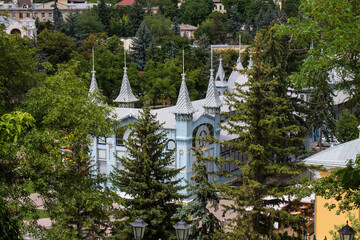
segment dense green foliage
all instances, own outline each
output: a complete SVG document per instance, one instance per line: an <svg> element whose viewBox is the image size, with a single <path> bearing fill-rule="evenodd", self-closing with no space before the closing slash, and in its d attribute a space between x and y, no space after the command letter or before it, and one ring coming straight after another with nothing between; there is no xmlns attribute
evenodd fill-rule
<svg viewBox="0 0 360 240"><path fill-rule="evenodd" d="M46 239L85 239L103 237L109 226L109 212L104 210L113 204L105 185L106 181L104 177L94 172L94 164L91 160L89 146L92 137L105 135L111 132L113 128L110 111L107 106L99 104L88 96L88 87L84 83L83 79L79 78L75 73L77 62L70 62L66 65L61 65L55 75L45 78L41 85L31 91L23 102L23 108L34 116L37 126L22 139L25 154L28 162L24 167L28 169L35 192L39 193L44 202L44 206L49 216L53 221L51 227L35 233Z"/></svg>
<svg viewBox="0 0 360 240"><path fill-rule="evenodd" d="M71 52L75 49L75 44L72 38L67 36L62 32L45 29L38 36L38 43L39 51L42 55L44 59L49 62L54 66L58 65L57 64L66 62L70 60L70 56Z"/></svg>
<svg viewBox="0 0 360 240"><path fill-rule="evenodd" d="M129 198L119 198L118 203L123 207L115 211L116 224L112 234L118 239L131 239L133 235L132 228L129 223L134 221L137 217L143 219L148 225L146 231L146 239L170 239L174 234L173 226L176 222L170 219L175 212L177 205L173 202L185 198L178 192L185 187L179 185L182 179L173 180L181 170L173 168L174 160L173 156L174 151L166 151L167 142L166 133L162 129L162 125L156 120L156 116L151 114L149 106L147 102L144 106L138 118L139 120L127 125L132 132L125 144L128 150L128 155L117 160L123 165L120 169L115 169L111 174L111 181L116 190L126 193Z"/></svg>
<svg viewBox="0 0 360 240"><path fill-rule="evenodd" d="M0 67L1 71L0 76L0 115L12 111L20 102L26 92L38 82L40 75L36 73L37 67L37 60L35 56L36 50L32 48L28 42L17 35L8 35L4 32L0 30Z"/></svg>
<svg viewBox="0 0 360 240"><path fill-rule="evenodd" d="M192 184L189 183L188 190L191 194L192 201L182 207L174 217L182 219L189 217L191 220L190 239L214 239L213 234L217 231L221 231L221 226L220 221L208 208L213 208L216 212L219 206L220 198L216 190L209 180L209 174L215 174L207 171L206 164L207 161L212 161L214 160L204 157L201 149L194 149L196 156L196 160L193 164L193 170L194 174L192 178Z"/></svg>
<svg viewBox="0 0 360 240"><path fill-rule="evenodd" d="M15 153L20 147L18 143L19 138L23 136L27 129L33 125L34 120L30 114L19 112L13 112L11 113L2 115L0 119L0 239L22 239L22 235L19 227L23 225L21 221L23 219L25 211L33 206L29 204L29 193L20 187L27 178L23 169L18 167L24 164L24 160ZM24 208L24 212L15 212L16 208L10 207L18 205L28 205ZM22 201L19 201L21 197Z"/></svg>
<svg viewBox="0 0 360 240"><path fill-rule="evenodd" d="M292 18L287 25L279 26L282 32L293 35L293 41L300 43L307 48L308 48L313 41L313 48L298 73L293 74L292 80L303 87L317 86L318 77L315 73L323 74L323 76L319 84L324 86L324 81L330 82L329 77L324 75L331 75L335 74L335 83L337 88L341 88L350 93L351 99L349 99L352 107L355 107L357 117L358 112L359 70L359 61L358 56L360 48L358 38L360 24L358 14L360 6L354 1L345 1L333 0L327 1L307 0L300 7L302 14L301 18ZM326 95L331 94L327 91Z"/></svg>
<svg viewBox="0 0 360 240"><path fill-rule="evenodd" d="M146 63L146 50L150 45L152 40L152 36L150 31L148 27L146 25L144 21L140 26L135 36L135 38L133 42L132 51L133 49L133 55L136 62L139 70L144 70Z"/></svg>
<svg viewBox="0 0 360 240"><path fill-rule="evenodd" d="M344 212L355 209L358 209L360 206L359 188L360 184L360 169L359 165L360 161L360 155L357 156L355 161L350 160L345 168L338 168L332 171L330 175L326 177L321 178L316 182L315 187L315 192L326 199L334 199L338 202L324 205L330 209L337 208L337 213Z"/></svg>
<svg viewBox="0 0 360 240"><path fill-rule="evenodd" d="M61 31L63 27L63 25L64 23L62 14L57 5L57 1L55 1L54 6L53 13L54 25L54 29L58 31Z"/></svg>
<svg viewBox="0 0 360 240"><path fill-rule="evenodd" d="M336 134L338 141L342 143L350 141L358 138L359 136L359 130L358 128L359 124L357 118L346 109L342 110L342 114L340 119L337 123L336 132L338 134Z"/></svg>
<svg viewBox="0 0 360 240"><path fill-rule="evenodd" d="M258 32L254 42L253 57L254 65L249 71L249 82L241 86L237 86L234 93L229 94L226 101L232 111L226 114L228 118L227 124L222 126L230 134L240 135L237 140L223 143L234 148L247 155L249 160L245 162L237 161L230 159L219 159L219 165L230 162L239 166L240 171L233 174L225 174L224 177L236 177L241 182L239 186L230 186L226 184L218 184L218 191L230 200L234 201L234 205L224 206L226 211L236 211L236 217L230 220L229 227L233 230L223 236L229 239L301 239L295 236L286 238L286 232L274 230L274 223L278 222L282 228L292 227L301 236L304 232L300 226L305 226L305 219L301 216L292 216L287 212L280 209L266 207L292 203L289 199L284 198L285 195L293 195L307 188L301 178L297 179L306 167L293 161L293 157L302 154L304 130L302 119L295 114L297 100L288 95L289 83L287 75L289 52L285 43L287 39L276 37L274 28ZM239 122L245 123L239 126ZM247 209L251 205L251 210Z"/></svg>

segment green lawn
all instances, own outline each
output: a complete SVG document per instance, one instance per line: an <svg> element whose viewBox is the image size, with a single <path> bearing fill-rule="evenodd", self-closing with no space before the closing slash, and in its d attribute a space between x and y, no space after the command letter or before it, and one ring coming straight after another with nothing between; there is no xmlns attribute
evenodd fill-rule
<svg viewBox="0 0 360 240"><path fill-rule="evenodd" d="M40 209L36 209L36 212L39 216L39 218L47 218L49 217L47 212L45 211L47 210ZM19 211L20 214L21 212L21 208L19 205L17 208L14 206L10 206L9 208L10 212L11 210L13 211L17 211L15 210ZM23 220L31 220L32 218L32 216L28 215L30 216L24 216Z"/></svg>
<svg viewBox="0 0 360 240"><path fill-rule="evenodd" d="M46 211L47 210L37 209L36 211L39 216L39 218L47 218L49 217ZM25 215L24 220L31 220L31 217L30 216L26 216Z"/></svg>

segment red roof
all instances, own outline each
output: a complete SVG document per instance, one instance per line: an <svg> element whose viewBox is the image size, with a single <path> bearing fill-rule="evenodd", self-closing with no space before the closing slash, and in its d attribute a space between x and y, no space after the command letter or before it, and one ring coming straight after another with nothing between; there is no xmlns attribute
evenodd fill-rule
<svg viewBox="0 0 360 240"><path fill-rule="evenodd" d="M135 0L124 0L120 2L114 5L129 6L135 4Z"/></svg>

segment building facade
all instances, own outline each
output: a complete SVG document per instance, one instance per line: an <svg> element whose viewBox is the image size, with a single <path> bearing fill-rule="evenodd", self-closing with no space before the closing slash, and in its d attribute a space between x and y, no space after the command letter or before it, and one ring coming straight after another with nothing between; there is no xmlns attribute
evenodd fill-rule
<svg viewBox="0 0 360 240"><path fill-rule="evenodd" d="M0 12L4 13L8 17L14 19L12 20L20 21L25 18L39 19L40 22L44 22L48 21L53 22L53 12L55 1L51 1L46 3L33 3L32 0L14 0L10 3L6 3L0 4ZM63 15L64 19L68 14L78 12L89 10L96 4L94 3L88 3L82 0L74 1L70 0L68 4L68 0L57 0L57 6Z"/></svg>
<svg viewBox="0 0 360 240"><path fill-rule="evenodd" d="M220 113L228 110L222 94L225 89L232 90L235 85L235 82L242 83L247 80L247 76L235 70L227 81L221 61L216 74L216 76L211 68L206 98L194 101L190 101L189 95L186 85L186 76L184 72L182 75L182 81L176 106L154 109L151 112L156 115L159 122L164 123L163 128L166 132L167 144L166 151L174 150L174 164L168 167L183 168L177 179L183 179L182 185L186 185L186 181L190 182L190 179L193 174L192 165L195 160L195 155L191 147L198 147L204 151L204 156L223 156L245 161L246 157L242 154L234 150L216 143L205 141L208 136L213 136L218 139L223 140L229 140L236 139L238 136L230 136L223 130L219 126L220 123L225 124L226 120ZM132 135L132 129L127 129L124 133L111 136L100 136L93 140L91 147L92 151L91 156L93 160L97 162L100 173L109 174L115 168L122 168L121 163L117 157L126 157L128 153L123 141ZM119 105L113 109L124 126L138 118L141 109L134 108L134 104L137 100L136 96L133 94L127 74L125 67L124 73L118 97L115 100ZM230 164L224 164L221 168L229 172L233 172L238 170L237 166ZM94 70L91 85L90 92L94 92L97 87ZM213 162L207 162L207 169L210 171L217 171L216 167ZM240 59L236 67L240 70L242 68ZM216 179L220 181L225 181L225 179ZM210 181L214 179L210 175Z"/></svg>
<svg viewBox="0 0 360 240"><path fill-rule="evenodd" d="M22 37L27 37L32 39L36 39L36 34L37 32L35 24L35 20L30 18L24 18L19 21L14 20L10 18L2 16L0 16L0 24L4 24L5 28L5 32L8 34L18 34Z"/></svg>

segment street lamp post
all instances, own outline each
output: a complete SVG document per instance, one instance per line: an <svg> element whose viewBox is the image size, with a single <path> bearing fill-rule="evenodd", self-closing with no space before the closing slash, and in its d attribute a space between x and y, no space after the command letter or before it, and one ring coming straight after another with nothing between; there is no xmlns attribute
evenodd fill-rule
<svg viewBox="0 0 360 240"><path fill-rule="evenodd" d="M145 230L145 228L148 224L143 221L143 220L139 218L134 221L135 222L130 223L133 227L134 234L135 240L141 240L143 238Z"/></svg>
<svg viewBox="0 0 360 240"><path fill-rule="evenodd" d="M186 240L187 238L190 226L190 225L187 224L183 221L179 221L174 227L176 230L177 240Z"/></svg>
<svg viewBox="0 0 360 240"><path fill-rule="evenodd" d="M354 234L355 236L356 231L348 225L348 220L347 223L344 227L339 230L338 231L340 235L340 239L343 240L353 240L354 238Z"/></svg>

